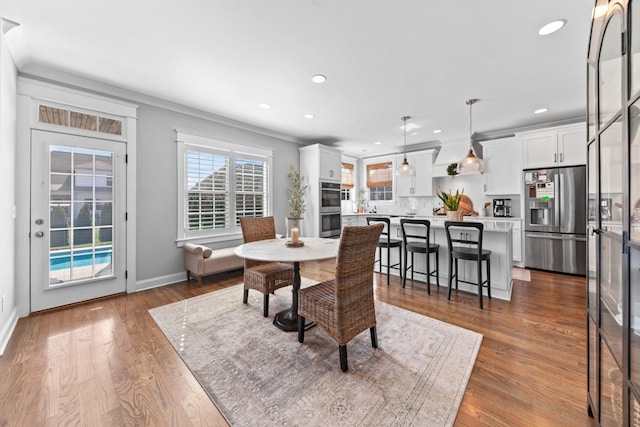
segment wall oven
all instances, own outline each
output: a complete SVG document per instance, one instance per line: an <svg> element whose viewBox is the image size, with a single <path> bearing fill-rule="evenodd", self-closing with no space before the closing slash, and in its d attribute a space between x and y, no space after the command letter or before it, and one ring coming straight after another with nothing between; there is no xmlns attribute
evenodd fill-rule
<svg viewBox="0 0 640 427"><path fill-rule="evenodd" d="M320 202L319 204L321 213L326 213L341 212L341 183L324 182L320 181Z"/></svg>
<svg viewBox="0 0 640 427"><path fill-rule="evenodd" d="M339 237L341 233L341 212L336 212L332 213L320 213L320 225L319 236L327 238Z"/></svg>

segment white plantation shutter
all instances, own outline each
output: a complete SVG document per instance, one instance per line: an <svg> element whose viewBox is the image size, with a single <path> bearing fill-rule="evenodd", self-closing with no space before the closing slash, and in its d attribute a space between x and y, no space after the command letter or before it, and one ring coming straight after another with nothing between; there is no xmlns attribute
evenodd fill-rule
<svg viewBox="0 0 640 427"><path fill-rule="evenodd" d="M179 198L184 205L178 220L178 241L197 239L201 237L229 235L241 233L238 220L242 217L260 217L268 215L270 211L270 172L272 160L270 151L257 148L243 146L177 132L178 139L179 177L183 178L178 188Z"/></svg>
<svg viewBox="0 0 640 427"><path fill-rule="evenodd" d="M187 228L190 232L194 230L223 229L228 228L229 224L228 214L229 210L229 184L228 167L229 157L190 149L186 153L186 167L187 183L186 187L187 207Z"/></svg>

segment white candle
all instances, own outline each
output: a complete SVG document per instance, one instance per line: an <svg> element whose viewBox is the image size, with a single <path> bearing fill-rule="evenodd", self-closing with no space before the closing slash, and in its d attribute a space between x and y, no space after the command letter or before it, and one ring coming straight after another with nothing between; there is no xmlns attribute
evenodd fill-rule
<svg viewBox="0 0 640 427"><path fill-rule="evenodd" d="M291 229L291 242L294 243L298 243L299 239L299 229L295 227Z"/></svg>

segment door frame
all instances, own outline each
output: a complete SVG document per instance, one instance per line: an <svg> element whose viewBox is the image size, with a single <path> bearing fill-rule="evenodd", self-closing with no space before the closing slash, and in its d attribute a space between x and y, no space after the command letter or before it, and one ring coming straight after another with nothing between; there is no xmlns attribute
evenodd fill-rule
<svg viewBox="0 0 640 427"><path fill-rule="evenodd" d="M17 126L16 171L16 303L18 317L28 316L31 311L30 290L31 286L30 269L30 225L31 199L30 195L31 167L31 130L40 130L60 132L76 135L96 137L101 134L96 132L53 125L38 122L38 108L41 103L65 106L72 109L105 114L117 117L122 121L122 135L109 135L109 139L120 140L126 144L126 205L127 219L125 223L126 233L125 241L126 251L126 293L136 292L136 155L137 105L70 88L20 76L17 83L17 106L16 110Z"/></svg>

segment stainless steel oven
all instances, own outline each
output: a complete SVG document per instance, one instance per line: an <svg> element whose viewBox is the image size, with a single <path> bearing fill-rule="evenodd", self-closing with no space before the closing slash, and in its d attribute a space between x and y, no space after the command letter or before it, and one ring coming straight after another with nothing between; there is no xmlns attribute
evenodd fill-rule
<svg viewBox="0 0 640 427"><path fill-rule="evenodd" d="M320 205L319 203L321 213L332 213L341 211L341 183L323 182L321 180L320 185Z"/></svg>
<svg viewBox="0 0 640 427"><path fill-rule="evenodd" d="M341 232L341 212L335 213L320 213L320 230L319 236L327 238L336 237L340 236Z"/></svg>

